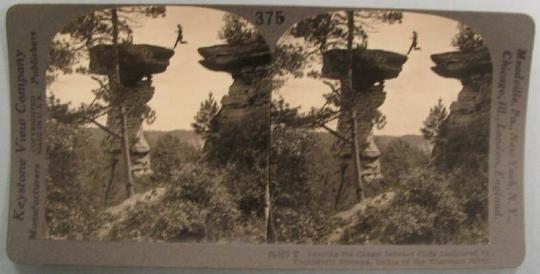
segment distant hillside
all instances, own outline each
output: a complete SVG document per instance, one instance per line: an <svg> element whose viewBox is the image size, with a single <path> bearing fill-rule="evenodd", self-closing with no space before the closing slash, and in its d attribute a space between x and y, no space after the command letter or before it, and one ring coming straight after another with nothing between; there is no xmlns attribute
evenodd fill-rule
<svg viewBox="0 0 540 274"><path fill-rule="evenodd" d="M378 146L383 147L387 146L389 144L394 141L398 140L398 139L410 144L410 145L415 146L422 150L422 151L429 152L432 150L432 144L421 135L409 135L397 136L381 135L377 135L379 136L375 136L375 142L376 142Z"/></svg>
<svg viewBox="0 0 540 274"><path fill-rule="evenodd" d="M375 142L380 149L382 149L392 142L399 140L403 141L422 150L422 151L429 152L431 151L432 147L431 143L423 138L423 136L419 135L409 135L397 136L383 135L375 136ZM331 146L335 141L335 137L329 133L325 132L319 132L319 136L321 145L326 146Z"/></svg>
<svg viewBox="0 0 540 274"><path fill-rule="evenodd" d="M178 138L182 141L196 147L202 147L203 143L203 139L192 130L185 130L179 129L177 130L167 131L163 131L149 130L145 131L145 136L149 143L152 148L156 144L158 139L162 136L166 134L170 134Z"/></svg>
<svg viewBox="0 0 540 274"><path fill-rule="evenodd" d="M150 146L150 147L154 147L160 137L166 134L170 134L178 138L182 141L196 147L201 147L203 144L201 137L191 130L183 130L179 129L179 130L166 131L146 130L144 134ZM101 142L106 134L103 130L95 127L88 127L87 129L90 133L92 137L92 142Z"/></svg>
<svg viewBox="0 0 540 274"><path fill-rule="evenodd" d="M167 131L149 130L145 130L145 136L151 147L154 147L160 137L166 134L171 134L184 142L197 147L201 147L203 144L201 137L191 130L178 129L178 130ZM430 152L432 148L431 143L423 138L421 135L407 135L399 136L379 135L375 137L375 141L380 148L383 148L392 142L397 140L401 140L410 144L426 152ZM335 137L326 132L318 132L320 138L321 144L330 146L335 142ZM88 129L91 133L95 141L100 142L105 136L105 132L97 128L89 127Z"/></svg>

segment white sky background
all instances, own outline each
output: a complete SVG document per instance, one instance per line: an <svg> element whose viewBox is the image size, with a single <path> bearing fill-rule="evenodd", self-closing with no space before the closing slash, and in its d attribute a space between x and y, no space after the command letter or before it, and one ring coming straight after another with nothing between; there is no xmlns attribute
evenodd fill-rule
<svg viewBox="0 0 540 274"><path fill-rule="evenodd" d="M166 17L141 21L141 26L134 29L134 43L145 43L172 48L176 38L176 24L183 24L184 39L189 43L178 46L167 70L163 73L154 75L153 80L156 93L149 103L156 111L157 120L151 125L147 125L145 129L160 130L189 129L201 101L205 99L210 91L219 99L228 92L228 88L232 83L232 79L228 73L215 72L207 70L198 63L201 58L196 48L224 43L217 38L217 34L223 23L223 12L209 9L185 7L167 7ZM387 97L385 102L379 109L387 116L387 126L376 134L392 135L419 134L419 130L431 107L441 98L447 107L455 100L461 87L459 81L440 77L431 71L433 64L429 55L455 50L450 44L452 38L457 32L457 22L440 17L405 12L402 24L386 25L381 23L376 33L370 33L369 48L377 48L405 54L411 42L412 30L418 31L420 51L413 51L398 78L386 82ZM312 107L322 106L324 102L322 96L329 88L319 80L304 78L302 79L290 79L278 92L292 106L301 106L303 111L307 111ZM90 102L93 98L91 90L98 85L87 76L79 75L60 76L49 88L62 102L71 101L74 107L83 102Z"/></svg>

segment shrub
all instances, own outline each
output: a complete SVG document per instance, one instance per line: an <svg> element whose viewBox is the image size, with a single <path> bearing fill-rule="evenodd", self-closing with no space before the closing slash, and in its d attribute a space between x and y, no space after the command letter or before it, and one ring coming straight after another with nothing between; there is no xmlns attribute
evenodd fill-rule
<svg viewBox="0 0 540 274"><path fill-rule="evenodd" d="M111 239L131 239L135 240L148 239L156 241L217 241L230 239L234 233L238 220L239 215L234 200L225 187L223 182L224 174L218 170L210 169L204 166L187 165L172 178L174 185L169 185L162 202L154 205L149 205L142 203L137 204L134 209L129 212L125 221L115 224L111 233Z"/></svg>
<svg viewBox="0 0 540 274"><path fill-rule="evenodd" d="M315 168L317 159L314 154L320 153L317 149L319 142L318 133L308 130L291 128L281 125L274 125L272 133L271 182L271 190L273 206L274 220L279 243L309 243L318 237L318 228L327 214L323 210L324 205L322 201L323 197L328 197L329 192L323 191L325 186L323 178Z"/></svg>
<svg viewBox="0 0 540 274"><path fill-rule="evenodd" d="M97 225L95 216L99 208L97 201L100 192L99 185L93 181L100 176L97 166L99 151L91 142L89 132L80 126L61 122L54 119L49 119L46 124L47 130L47 145L48 173L46 180L47 195L45 203L45 219L47 224L46 237L58 238L82 239Z"/></svg>
<svg viewBox="0 0 540 274"><path fill-rule="evenodd" d="M168 133L158 138L155 148L153 148L151 153L153 176L155 180L161 183L169 181L173 176L174 171L180 169L184 164L191 163L197 160L199 153L196 148L182 141L177 137L169 133Z"/></svg>
<svg viewBox="0 0 540 274"><path fill-rule="evenodd" d="M399 186L395 188L396 198L388 208L368 208L366 216L360 216L361 221L347 233L347 237L343 238L344 243L363 243L367 242L389 244L446 244L452 242L459 233L465 229L466 214L462 203L450 188L450 181L448 177L439 174L430 169L418 169L412 174L403 178Z"/></svg>
<svg viewBox="0 0 540 274"><path fill-rule="evenodd" d="M389 143L388 145L382 148L381 161L382 168L384 172L384 177L385 185L388 187L399 185L399 181L401 181L402 177L412 173L416 169L426 165L429 161L429 157L428 153L402 140L398 139Z"/></svg>
<svg viewBox="0 0 540 274"><path fill-rule="evenodd" d="M451 187L454 192L460 199L463 204L466 215L467 213L468 220L472 221L478 218L483 220L487 220L488 214L488 177L487 170L477 170L475 173L461 169L455 169L450 175Z"/></svg>

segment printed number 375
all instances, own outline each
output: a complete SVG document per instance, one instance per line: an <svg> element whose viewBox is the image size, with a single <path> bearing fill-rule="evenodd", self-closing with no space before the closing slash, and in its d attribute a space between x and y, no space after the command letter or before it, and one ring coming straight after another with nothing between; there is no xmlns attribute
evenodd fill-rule
<svg viewBox="0 0 540 274"><path fill-rule="evenodd" d="M274 24L281 25L285 21L285 17L282 11L278 10L280 11L259 11L255 12L256 19L255 23L258 25L269 25Z"/></svg>

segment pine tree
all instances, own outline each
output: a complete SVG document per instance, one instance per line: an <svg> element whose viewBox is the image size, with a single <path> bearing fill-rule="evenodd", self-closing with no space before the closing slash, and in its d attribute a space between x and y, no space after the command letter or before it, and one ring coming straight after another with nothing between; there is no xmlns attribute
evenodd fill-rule
<svg viewBox="0 0 540 274"><path fill-rule="evenodd" d="M484 47L484 41L482 37L476 32L468 26L462 23L459 23L458 28L458 32L452 40L451 45L457 48L462 52L468 52L473 51L482 47Z"/></svg>
<svg viewBox="0 0 540 274"><path fill-rule="evenodd" d="M337 48L346 49L347 55L345 66L347 73L337 86L329 82L324 82L331 88L330 92L324 95L327 101L319 111L312 111L311 121L316 121L311 127L323 128L341 140L351 145L356 180L357 200L363 200L364 196L360 158L360 145L357 138L358 132L357 110L354 103L362 99L360 95L353 90L352 81L353 50L368 49L368 31L380 22L391 24L401 22L403 16L401 12L391 11L377 11L353 10L345 12L338 12L322 14L299 22L290 32L291 37L304 39L304 45L295 45L291 51L300 51L304 62L313 64L321 61L322 54L327 50ZM349 136L343 136L338 132L331 130L326 124L340 117L342 113L350 113L351 128ZM307 76L321 78L321 74L316 71L310 71ZM382 114L378 112L376 124L383 125Z"/></svg>
<svg viewBox="0 0 540 274"><path fill-rule="evenodd" d="M49 54L49 64L47 72L47 83L49 84L56 80L58 75L75 73L88 74L88 69L82 65L89 57L89 48L99 44L111 44L113 49L112 62L112 70L108 77L91 77L99 83L100 88L93 90L95 97L90 104L82 104L78 109L77 123L83 124L88 123L93 123L112 137L121 140L122 148L122 157L124 165L124 178L126 182L127 197L133 196L134 192L129 146L127 123L127 116L131 113L136 113L149 122L154 118L155 112L147 106L142 109L130 109L126 96L119 96L124 88L120 80L119 63L119 49L121 45L130 44L132 40L132 30L131 25L137 22L136 18L147 17L155 18L161 16L165 16L165 6L139 6L98 10L80 17L64 26L53 41ZM121 124L121 132L115 132L106 126L99 123L96 119L107 114L114 108L118 108L120 112ZM133 101L138 98L129 98ZM108 191L106 191L105 198L106 200Z"/></svg>
<svg viewBox="0 0 540 274"><path fill-rule="evenodd" d="M441 126L448 116L447 110L443 103L442 104L442 99L438 99L437 104L431 108L427 117L423 122L424 126L420 129L425 139L430 141L434 145L440 138L440 132Z"/></svg>
<svg viewBox="0 0 540 274"><path fill-rule="evenodd" d="M214 121L214 118L217 114L219 110L219 106L217 102L214 98L212 92L210 92L205 100L201 102L200 107L194 118L194 122L191 125L195 132L201 136L205 142L212 136L210 136L215 129L213 125Z"/></svg>

